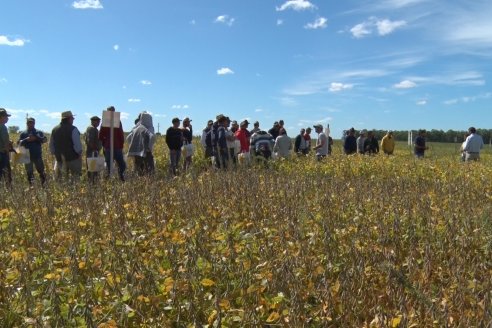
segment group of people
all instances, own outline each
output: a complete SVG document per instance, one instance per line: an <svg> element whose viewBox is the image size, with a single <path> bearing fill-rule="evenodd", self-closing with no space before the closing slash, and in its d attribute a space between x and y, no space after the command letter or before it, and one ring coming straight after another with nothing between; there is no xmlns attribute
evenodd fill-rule
<svg viewBox="0 0 492 328"><path fill-rule="evenodd" d="M313 150L317 159L321 160L332 153L333 139L320 123L312 126L317 134L316 143L312 145L311 128L302 129L293 141L287 134L283 120L276 121L268 131L261 129L258 121L254 122L253 128L249 130L249 121L245 120L239 123L220 113L215 120L209 120L202 133L200 142L204 150L205 157L211 159L215 167L224 169L243 161L259 161L264 162L272 157L289 158L292 152L300 156L306 156ZM125 139L122 123L112 128L106 126L100 127L101 118L94 116L90 118L91 125L86 129L83 139L85 143L85 155L87 160L100 160L107 179L111 175L113 161L117 163L119 180L125 181L126 164L123 152L125 141L128 145L127 157L133 157L135 170L138 175L151 175L155 169L153 153L156 137L151 114L143 111L135 121L135 125ZM75 118L71 111L61 113L61 122L53 128L49 141L49 150L55 157L55 179L71 176L75 181L81 177L83 165L82 157L83 149L81 135L74 123ZM194 152L192 120L187 117L182 120L178 118L172 118L172 125L166 130L165 141L170 153L169 173L177 176L181 170L186 171L190 168ZM395 148L395 141L392 131L388 131L379 143L373 131L361 130L356 138L355 128L351 128L344 133L342 140L344 154L359 154L376 155L381 150L387 155L393 155ZM42 144L48 141L43 132L35 128L36 119L29 117L26 121L27 128L19 136L18 145L28 150L29 161L24 164L29 184L34 183L34 168L38 173L42 184L46 183L46 174L42 154ZM12 141L10 141L6 124L10 116L5 109L0 108L0 180L5 179L8 184L12 183L9 152L15 152ZM462 148L462 161L478 160L484 144L481 136L477 134L475 127L470 127ZM419 130L418 135L414 142L414 153L417 158L423 158L426 150L426 130ZM95 182L99 175L98 170L91 170L87 167L89 182ZM109 106L107 112L115 112L115 107ZM185 158L181 166L180 162L181 157Z"/></svg>

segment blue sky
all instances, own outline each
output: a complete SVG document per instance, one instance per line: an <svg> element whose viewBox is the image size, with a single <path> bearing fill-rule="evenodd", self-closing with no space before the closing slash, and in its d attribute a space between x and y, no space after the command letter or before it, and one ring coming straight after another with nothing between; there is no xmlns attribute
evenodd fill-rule
<svg viewBox="0 0 492 328"><path fill-rule="evenodd" d="M352 126L358 129L465 129L471 125L491 129L492 90L490 83L492 70L492 0L373 0L369 1L283 0L1 0L0 6L0 105L13 114L8 124L24 127L26 114L36 117L38 128L48 131L58 123L61 111L72 110L76 115L75 125L82 131L88 126L90 115L101 115L101 111L111 104L121 111L125 130L131 129L135 117L143 110L153 113L155 126L164 132L173 117L191 117L197 134L208 120L221 112L237 120L259 120L263 128L270 128L274 121L284 119L290 135L296 135L300 128L317 123L330 124L333 137L339 138L341 131Z"/></svg>

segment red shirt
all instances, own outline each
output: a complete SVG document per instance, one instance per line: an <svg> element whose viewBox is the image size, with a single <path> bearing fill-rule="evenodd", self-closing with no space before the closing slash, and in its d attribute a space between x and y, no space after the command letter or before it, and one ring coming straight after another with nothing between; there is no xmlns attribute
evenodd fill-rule
<svg viewBox="0 0 492 328"><path fill-rule="evenodd" d="M122 125L120 121L120 127L118 128L114 128L113 141L114 149L123 149L124 139L124 135ZM101 127L99 134L99 141L100 139L105 150L106 149L110 149L111 145L110 144L110 128L108 127Z"/></svg>
<svg viewBox="0 0 492 328"><path fill-rule="evenodd" d="M245 129L241 128L235 133L235 137L240 141L241 146L240 153L249 152L250 143L249 140L249 132Z"/></svg>

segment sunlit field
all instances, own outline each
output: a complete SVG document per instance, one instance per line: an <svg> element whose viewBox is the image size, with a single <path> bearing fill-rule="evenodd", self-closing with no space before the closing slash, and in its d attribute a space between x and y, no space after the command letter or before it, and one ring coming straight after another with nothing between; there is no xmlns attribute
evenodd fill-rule
<svg viewBox="0 0 492 328"><path fill-rule="evenodd" d="M199 148L192 169L176 178L169 177L167 148L160 137L155 152L157 171L153 178L140 178L133 174L130 159L126 183L122 183L115 177L89 186L84 175L80 183L56 183L51 179L44 190L37 184L30 190L22 166L13 166L14 183L10 191L1 186L0 215L0 327L436 327L490 327L492 323L492 154L488 144L479 163L461 163L457 144L431 144L424 160L416 160L407 144L399 143L395 156L344 156L339 143L334 144L334 155L320 163L309 157L220 171L213 170ZM45 148L45 161L50 173L53 163Z"/></svg>

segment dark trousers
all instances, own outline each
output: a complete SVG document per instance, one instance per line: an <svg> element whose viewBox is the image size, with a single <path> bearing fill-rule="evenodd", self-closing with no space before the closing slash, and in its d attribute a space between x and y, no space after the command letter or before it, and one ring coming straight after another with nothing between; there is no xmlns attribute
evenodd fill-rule
<svg viewBox="0 0 492 328"><path fill-rule="evenodd" d="M41 157L35 159L31 158L29 163L24 165L27 175L28 182L31 184L34 182L34 166L40 177L42 185L43 184L44 184L46 180L45 167L43 160Z"/></svg>
<svg viewBox="0 0 492 328"><path fill-rule="evenodd" d="M113 152L113 160L117 162L119 176L121 180L124 180L124 173L126 169L126 164L124 160L123 154L123 150L121 149L114 149ZM104 153L107 167L107 171L108 177L110 174L111 167L110 158L110 149L104 149Z"/></svg>
<svg viewBox="0 0 492 328"><path fill-rule="evenodd" d="M8 186L9 185L10 185L12 181L10 163L9 157L9 153L5 152L0 152L0 182L4 177Z"/></svg>
<svg viewBox="0 0 492 328"><path fill-rule="evenodd" d="M136 156L134 158L134 164L136 173L140 176L149 175L151 175L154 171L155 167L154 166L154 158L152 153L151 152L147 152L145 156L146 157Z"/></svg>

